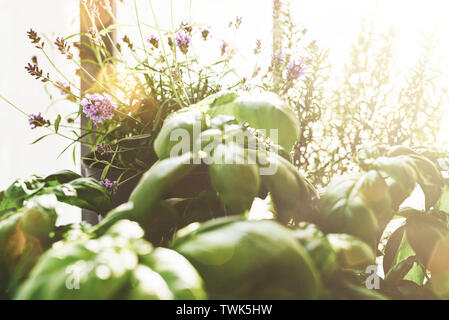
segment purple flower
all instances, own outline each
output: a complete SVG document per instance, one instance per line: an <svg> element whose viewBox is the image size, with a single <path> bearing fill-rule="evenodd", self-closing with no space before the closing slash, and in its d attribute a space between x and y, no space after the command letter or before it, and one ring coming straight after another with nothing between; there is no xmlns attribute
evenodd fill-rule
<svg viewBox="0 0 449 320"><path fill-rule="evenodd" d="M110 95L106 93L102 95L96 93L91 95L87 94L85 98L81 101L81 105L87 118L91 118L96 126L104 120L113 118L114 112L117 108L117 105Z"/></svg>
<svg viewBox="0 0 449 320"><path fill-rule="evenodd" d="M169 48L170 47L173 51L175 49L172 37L170 36L169 36L167 41L168 41Z"/></svg>
<svg viewBox="0 0 449 320"><path fill-rule="evenodd" d="M95 14L99 14L99 9L96 5L96 2L91 0L82 0L83 4L86 5L90 12L94 13Z"/></svg>
<svg viewBox="0 0 449 320"><path fill-rule="evenodd" d="M113 151L110 145L103 142L101 144L97 144L96 148L96 152L100 154L102 157L106 155L113 153Z"/></svg>
<svg viewBox="0 0 449 320"><path fill-rule="evenodd" d="M67 84L59 81L57 81L56 84L57 86L60 90L61 95L68 95L71 91L70 85Z"/></svg>
<svg viewBox="0 0 449 320"><path fill-rule="evenodd" d="M182 82L182 75L179 69L177 68L171 71L174 82L178 83Z"/></svg>
<svg viewBox="0 0 449 320"><path fill-rule="evenodd" d="M289 81L293 81L297 79L305 74L305 62L303 59L299 59L297 63L295 60L291 60L287 65L287 80Z"/></svg>
<svg viewBox="0 0 449 320"><path fill-rule="evenodd" d="M29 119L28 120L32 130L38 127L44 126L48 126L50 125L50 121L43 118L40 112L38 113L40 114L31 114Z"/></svg>
<svg viewBox="0 0 449 320"><path fill-rule="evenodd" d="M279 18L279 14L281 10L282 5L281 0L274 0L273 5L273 17L275 20Z"/></svg>
<svg viewBox="0 0 449 320"><path fill-rule="evenodd" d="M96 39L98 35L98 33L96 29L97 28L95 28L91 26L90 28L89 26L88 32L92 39Z"/></svg>
<svg viewBox="0 0 449 320"><path fill-rule="evenodd" d="M190 36L193 30L191 23L187 21L183 21L185 22L181 22L180 27L182 29L183 29L188 32L188 33Z"/></svg>
<svg viewBox="0 0 449 320"><path fill-rule="evenodd" d="M100 45L101 43L101 38L99 34L97 29L96 28L91 26L88 30L88 33L91 39L96 45Z"/></svg>
<svg viewBox="0 0 449 320"><path fill-rule="evenodd" d="M153 47L158 48L159 46L159 42L158 38L154 35L151 35L147 40L147 42L151 44Z"/></svg>
<svg viewBox="0 0 449 320"><path fill-rule="evenodd" d="M208 37L210 32L209 29L206 28L201 30L201 34L203 38L203 40L205 40L206 41Z"/></svg>
<svg viewBox="0 0 449 320"><path fill-rule="evenodd" d="M257 39L256 41L256 45L254 49L254 54L258 55L259 53L260 55L262 43L260 39Z"/></svg>
<svg viewBox="0 0 449 320"><path fill-rule="evenodd" d="M285 59L285 54L280 51L281 50L276 50L276 51L272 56L271 66L273 69L277 69L284 63Z"/></svg>
<svg viewBox="0 0 449 320"><path fill-rule="evenodd" d="M66 40L62 37L57 37L54 43L60 52L61 54L66 55L67 59L73 59L73 55L70 50L71 50L70 46Z"/></svg>
<svg viewBox="0 0 449 320"><path fill-rule="evenodd" d="M237 30L240 26L242 22L242 18L241 16L237 16L235 19L235 27Z"/></svg>
<svg viewBox="0 0 449 320"><path fill-rule="evenodd" d="M261 70L261 69L260 67L256 67L253 72L252 77L253 78L257 77L257 76Z"/></svg>
<svg viewBox="0 0 449 320"><path fill-rule="evenodd" d="M224 41L223 40L220 46L220 52L223 57L224 55L226 59L232 59L236 52L234 47L233 47L226 42Z"/></svg>
<svg viewBox="0 0 449 320"><path fill-rule="evenodd" d="M105 178L105 179L99 182L102 186L103 186L112 194L116 193L118 186L117 181L110 181L109 179Z"/></svg>
<svg viewBox="0 0 449 320"><path fill-rule="evenodd" d="M222 57L224 55L225 55L228 48L228 44L224 41L223 40L221 46L220 44L220 49Z"/></svg>
<svg viewBox="0 0 449 320"><path fill-rule="evenodd" d="M185 55L187 52L189 47L190 41L191 40L190 37L186 31L182 30L180 30L176 35L176 43L180 51L181 50Z"/></svg>

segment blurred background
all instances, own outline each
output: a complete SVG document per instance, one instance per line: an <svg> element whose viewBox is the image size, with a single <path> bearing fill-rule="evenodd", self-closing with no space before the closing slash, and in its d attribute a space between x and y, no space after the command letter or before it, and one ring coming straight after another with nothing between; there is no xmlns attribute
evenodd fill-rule
<svg viewBox="0 0 449 320"><path fill-rule="evenodd" d="M446 148L449 144L449 128L444 125L447 120L447 103L443 98L449 77L449 21L447 17L449 2L441 0L397 0L393 1L321 0L310 1L294 0L290 5L292 18L296 25L307 34L307 38L329 51L327 63L330 67L329 80L326 85L330 91L339 89L340 78L344 78L347 67L354 63L353 47L360 42L361 31L368 35L372 30L380 38L389 33L394 39L391 43L393 61L389 66L391 74L391 83L401 86L406 81L405 76L421 57L425 46L432 42L432 61L425 67L435 72L437 90L434 97L441 112L442 126L437 131L437 143ZM14 1L0 0L0 32L1 36L0 65L0 95L5 97L28 113L44 112L55 116L59 111L75 107L71 103L60 99L54 89L43 90L41 84L28 75L24 67L35 54L45 70L50 68L29 42L26 33L31 27L52 39L79 33L80 28L79 15L80 2L76 0L44 0L34 1L18 0ZM213 55L219 48L219 38L233 43L237 50L236 68L244 73L251 73L254 61L251 55L256 39L261 40L263 50L258 59L269 64L272 54L273 0L229 0L225 1L211 0L174 0L172 10L167 0L152 0L161 28L168 28L172 24L177 25L182 21L187 20L212 27L216 44L202 49L201 55ZM30 129L27 118L0 99L0 113L2 121L0 128L0 188L4 188L17 178L35 174L45 175L64 168L80 172L80 148L62 153L68 142L54 136L36 144L31 143L45 133L45 128ZM136 9L141 20L150 25L154 23L147 0L134 1L124 0L116 4L117 24L124 26L119 30L131 36L136 35ZM76 68L59 55L56 48L47 48L57 68L65 74L74 74ZM237 16L242 18L242 25L238 32L231 34L227 24ZM71 219L76 220L81 216L75 208ZM124 34L118 33L117 40Z"/></svg>

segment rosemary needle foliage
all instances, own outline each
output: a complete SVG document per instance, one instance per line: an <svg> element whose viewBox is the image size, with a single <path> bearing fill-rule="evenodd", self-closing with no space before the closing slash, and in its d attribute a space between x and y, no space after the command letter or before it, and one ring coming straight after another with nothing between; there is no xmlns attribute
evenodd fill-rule
<svg viewBox="0 0 449 320"><path fill-rule="evenodd" d="M329 50L321 49L316 41L308 39L306 29L293 19L288 1L274 0L274 40L272 61L267 73L261 77L263 89L278 93L297 113L298 121L302 130L300 139L292 151L293 162L304 175L316 186L326 186L333 176L359 170L357 162L357 152L365 144L374 142L388 146L401 145L434 145L440 126L443 105L447 98L447 93L439 74L434 67L436 63L435 50L439 42L434 35L424 36L421 55L413 66L408 70L398 70L394 56L397 36L393 28L383 33L376 30L373 23L365 22L358 37L351 47L350 54L343 70L337 74L331 69L328 57ZM291 81L288 75L289 69L289 62L302 57L305 66L302 77L296 81Z"/></svg>
<svg viewBox="0 0 449 320"><path fill-rule="evenodd" d="M444 86L436 85L439 74L432 68L434 50L437 43L435 37L426 37L422 52L415 65L404 74L397 74L394 56L395 33L392 28L386 33L381 34L374 32L373 24L365 23L356 43L351 47L351 58L345 66L344 72L336 89L330 91L325 101L327 107L320 121L322 138L318 138L318 143L321 147L319 155L315 158L314 165L309 164L306 169L316 184L326 184L332 176L358 170L356 158L357 153L362 146L373 141L387 146L404 145L430 145L435 144L441 121L441 107L446 97Z"/></svg>

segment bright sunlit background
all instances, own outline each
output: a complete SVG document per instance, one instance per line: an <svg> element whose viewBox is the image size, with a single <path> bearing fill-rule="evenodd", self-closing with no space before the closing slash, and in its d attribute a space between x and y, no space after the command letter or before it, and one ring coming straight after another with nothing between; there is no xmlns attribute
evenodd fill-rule
<svg viewBox="0 0 449 320"><path fill-rule="evenodd" d="M317 0L313 1L291 1L292 8L297 18L307 29L311 37L316 39L325 47L330 48L330 62L332 66L334 77L338 77L349 57L350 47L357 39L364 21L372 21L376 32L386 32L392 27L397 33L394 47L395 57L395 66L391 73L397 75L396 81L403 81L405 74L416 62L422 52L422 45L426 36L434 35L439 43L433 58L436 63L435 68L442 73L441 81L447 86L449 82L449 19L447 19L447 13L449 9L449 2L444 0L366 0L362 1L354 0L333 1L329 0ZM446 148L449 146L449 127L443 124L449 120L448 113L448 104L441 106L446 112L438 139L440 145Z"/></svg>
<svg viewBox="0 0 449 320"><path fill-rule="evenodd" d="M420 53L423 34L435 33L441 42L437 50L438 70L444 75L443 79L449 79L449 21L447 17L449 2L441 0L382 0L339 0L292 0L292 7L296 20L306 28L310 37L317 40L321 46L329 48L333 73L336 78L347 61L350 46L357 38L364 20L371 20L378 31L387 30L392 26L397 30L397 38L395 50L397 64L394 71L400 78L404 70L413 65ZM0 34L2 40L0 46L0 93L24 109L27 113L48 112L55 113L57 109L47 109L51 102L41 84L33 79L26 73L24 66L36 52L26 37L26 31L31 28L42 32L50 38L76 33L79 29L79 2L75 0L45 0L37 1L15 0L0 0ZM262 40L264 50L262 57L270 59L272 16L272 0L173 0L173 17L170 8L170 0L152 0L152 4L161 28L168 28L184 20L210 26L213 36L217 39L216 46L210 45L201 51L202 55L214 55L219 49L218 39L224 39L235 44L238 51L238 70L249 72L252 61L245 57L254 47L256 38ZM0 128L0 188L4 188L16 178L34 174L47 174L63 168L79 171L79 161L75 166L70 152L56 158L67 142L54 137L35 145L29 144L44 133L42 129L30 130L26 118L0 100L0 113L2 121ZM126 0L117 7L118 23L128 25L136 22L134 1ZM149 25L145 31L149 33L154 22L148 0L136 0L140 20ZM236 16L243 16L242 27L238 33L230 34L227 25ZM54 58L59 68L65 72L73 71L65 59L54 50ZM443 124L439 142L444 146L449 146L449 128ZM68 102L57 104L57 108L77 108ZM39 57L41 65L55 75L55 71ZM137 39L137 29L129 27L129 35ZM74 213L75 219L79 219L79 213Z"/></svg>
<svg viewBox="0 0 449 320"><path fill-rule="evenodd" d="M364 20L372 20L377 32L385 32L392 26L398 33L395 50L398 63L401 68L413 65L420 52L420 45L423 39L422 34L430 35L435 32L440 41L439 53L445 64L441 66L441 71L446 71L448 65L449 41L449 21L447 17L449 2L442 0L366 0L362 1L352 0L333 1L329 0L317 0L313 1L292 1L292 7L297 16L299 21L305 25L314 37L331 49L331 59L333 65L338 66L347 60L347 56L350 44L356 40Z"/></svg>

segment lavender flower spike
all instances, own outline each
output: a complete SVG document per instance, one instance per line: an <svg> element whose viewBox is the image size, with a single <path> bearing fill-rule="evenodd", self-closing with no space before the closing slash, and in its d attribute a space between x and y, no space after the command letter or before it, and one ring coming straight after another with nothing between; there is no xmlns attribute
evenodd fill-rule
<svg viewBox="0 0 449 320"><path fill-rule="evenodd" d="M180 50L185 54L187 54L190 42L190 37L186 31L182 30L180 30L176 35L176 43L179 49Z"/></svg>
<svg viewBox="0 0 449 320"><path fill-rule="evenodd" d="M117 181L110 181L109 179L105 178L105 179L99 182L102 186L103 186L112 194L113 194L117 191L118 187Z"/></svg>
<svg viewBox="0 0 449 320"><path fill-rule="evenodd" d="M29 119L28 120L31 127L31 129L35 129L35 128L44 126L48 126L50 125L50 121L43 118L40 112L38 113L40 114L31 114Z"/></svg>
<svg viewBox="0 0 449 320"><path fill-rule="evenodd" d="M210 31L208 28L203 29L201 30L201 34L203 38L204 41L205 39L205 42L208 38Z"/></svg>
<svg viewBox="0 0 449 320"><path fill-rule="evenodd" d="M91 95L87 94L85 98L80 102L86 117L92 119L95 125L102 123L105 119L112 119L114 115L114 111L117 109L117 105L110 95L106 93L102 95L96 93Z"/></svg>
<svg viewBox="0 0 449 320"><path fill-rule="evenodd" d="M102 144L97 144L96 148L96 152L100 154L102 157L110 154L114 152L113 151L110 145L103 142L100 143Z"/></svg>
<svg viewBox="0 0 449 320"><path fill-rule="evenodd" d="M280 50L276 50L272 57L271 65L273 69L277 69L284 63L285 59L285 54L283 54Z"/></svg>
<svg viewBox="0 0 449 320"><path fill-rule="evenodd" d="M158 48L159 46L159 42L158 38L154 35L151 35L147 40L147 42L151 44L153 47Z"/></svg>
<svg viewBox="0 0 449 320"><path fill-rule="evenodd" d="M297 63L295 60L291 60L287 65L287 80L289 81L293 81L297 79L305 74L305 62L303 59L299 59Z"/></svg>

